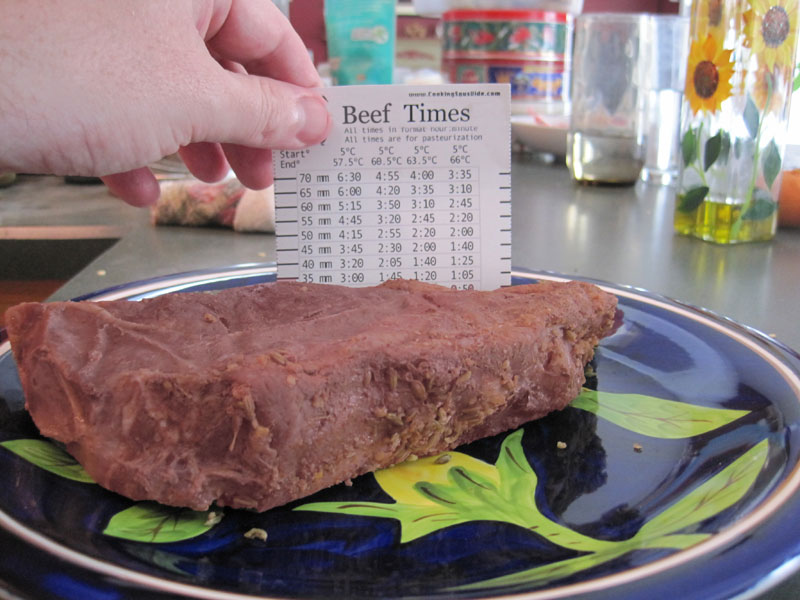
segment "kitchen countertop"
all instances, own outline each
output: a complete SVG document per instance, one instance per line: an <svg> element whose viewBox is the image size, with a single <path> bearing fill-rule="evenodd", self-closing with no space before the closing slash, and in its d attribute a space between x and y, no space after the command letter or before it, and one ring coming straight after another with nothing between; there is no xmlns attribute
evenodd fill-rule
<svg viewBox="0 0 800 600"><path fill-rule="evenodd" d="M206 228L158 227L151 226L149 210L132 207L112 197L104 186L63 184L63 177L23 177L14 186L0 190L0 240L85 239L104 238L117 240L111 248L74 276L52 299L68 299L93 291L135 280L201 268L221 267L241 263L256 263L274 260L275 240L273 235L235 233L229 230Z"/></svg>
<svg viewBox="0 0 800 600"><path fill-rule="evenodd" d="M773 336L790 347L800 350L800 321L795 317L800 301L800 229L780 229L774 241L725 247L672 234L673 198L668 188L640 184L630 187L583 187L572 184L565 167L538 162L528 156L515 155L512 170L512 263L516 267L590 278L640 288L715 312ZM66 299L131 281L180 272L241 264L275 262L275 237L269 234L245 234L224 230L151 226L147 210L131 208L112 198L101 186L65 186L58 178L23 178L23 182L0 192L0 235L45 235L36 229L43 226L91 227L117 238L117 242L70 279L51 299ZM795 599L800 591L800 574L758 597L773 600Z"/></svg>

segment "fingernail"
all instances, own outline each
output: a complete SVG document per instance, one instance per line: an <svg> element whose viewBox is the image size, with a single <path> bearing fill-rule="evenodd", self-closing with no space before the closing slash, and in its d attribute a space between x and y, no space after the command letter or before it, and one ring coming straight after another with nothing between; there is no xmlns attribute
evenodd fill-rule
<svg viewBox="0 0 800 600"><path fill-rule="evenodd" d="M321 98L313 96L305 96L299 100L298 105L302 124L296 136L299 141L304 144L315 144L324 140L328 134L331 122L331 118L326 105L325 101Z"/></svg>

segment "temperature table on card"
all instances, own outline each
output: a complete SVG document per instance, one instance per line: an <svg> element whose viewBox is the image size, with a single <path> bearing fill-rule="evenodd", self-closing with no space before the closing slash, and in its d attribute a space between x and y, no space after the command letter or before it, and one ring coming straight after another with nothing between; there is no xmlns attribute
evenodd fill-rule
<svg viewBox="0 0 800 600"><path fill-rule="evenodd" d="M335 125L324 144L307 150L275 152L276 233L278 242L278 278L348 285L373 285L392 279L407 278L467 289L492 289L510 282L510 167L508 128L508 95L506 86L484 85L465 90L463 86L368 86L325 90Z"/></svg>

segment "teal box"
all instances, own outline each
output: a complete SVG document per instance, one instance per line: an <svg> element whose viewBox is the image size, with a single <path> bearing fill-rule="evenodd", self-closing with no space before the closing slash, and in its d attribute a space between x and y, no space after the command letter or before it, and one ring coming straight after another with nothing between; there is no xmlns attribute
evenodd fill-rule
<svg viewBox="0 0 800 600"><path fill-rule="evenodd" d="M325 5L325 18L329 59L333 83L337 85L372 84L392 84L395 58L396 17L394 0L367 1L363 0L326 0Z"/></svg>

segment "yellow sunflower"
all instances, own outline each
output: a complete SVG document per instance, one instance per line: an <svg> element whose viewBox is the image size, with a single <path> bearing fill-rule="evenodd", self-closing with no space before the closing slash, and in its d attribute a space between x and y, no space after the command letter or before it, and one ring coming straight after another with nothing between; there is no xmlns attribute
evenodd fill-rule
<svg viewBox="0 0 800 600"><path fill-rule="evenodd" d="M788 92L788 82L792 72L787 68L777 65L772 70L768 69L766 65L760 64L755 74L755 81L752 90L752 96L755 103L759 109L777 113L783 109Z"/></svg>
<svg viewBox="0 0 800 600"><path fill-rule="evenodd" d="M721 42L713 35L709 33L704 40L696 40L692 42L689 54L685 92L691 108L694 114L703 111L711 113L716 112L724 100L730 97L732 89L731 79L733 75L733 65L731 61L732 51L724 49Z"/></svg>
<svg viewBox="0 0 800 600"><path fill-rule="evenodd" d="M751 0L754 13L752 40L752 48L762 62L771 70L777 64L784 66L793 64L795 45L797 34L797 2L790 0Z"/></svg>

